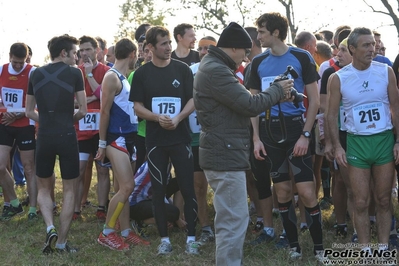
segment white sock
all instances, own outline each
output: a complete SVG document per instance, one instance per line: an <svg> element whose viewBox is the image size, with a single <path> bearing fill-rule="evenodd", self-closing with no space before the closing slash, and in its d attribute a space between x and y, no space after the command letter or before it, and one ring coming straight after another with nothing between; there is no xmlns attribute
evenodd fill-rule
<svg viewBox="0 0 399 266"><path fill-rule="evenodd" d="M270 237L274 237L275 234L274 229L275 228L269 227L264 227L264 229L263 229L267 235L272 236Z"/></svg>
<svg viewBox="0 0 399 266"><path fill-rule="evenodd" d="M54 225L51 225L47 227L47 233L50 232L51 229L55 229Z"/></svg>
<svg viewBox="0 0 399 266"><path fill-rule="evenodd" d="M106 236L109 235L111 233L115 232L115 230L110 228L104 228L102 233L104 233L102 234Z"/></svg>
<svg viewBox="0 0 399 266"><path fill-rule="evenodd" d="M64 249L66 246L66 242L62 244L58 244L58 243L54 246L58 249Z"/></svg>
<svg viewBox="0 0 399 266"><path fill-rule="evenodd" d="M128 236L130 231L131 231L129 227L128 229L126 229L122 231L121 232L122 237L127 237Z"/></svg>

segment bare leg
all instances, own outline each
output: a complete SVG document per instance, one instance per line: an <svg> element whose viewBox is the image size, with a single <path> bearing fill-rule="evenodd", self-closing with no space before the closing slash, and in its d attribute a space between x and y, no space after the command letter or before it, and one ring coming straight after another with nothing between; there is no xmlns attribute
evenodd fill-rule
<svg viewBox="0 0 399 266"><path fill-rule="evenodd" d="M110 178L109 169L100 165L97 163L95 163L97 171L97 179L98 177L97 189L98 205L101 206L106 206L108 201L108 197L110 190ZM115 178L116 176L115 169L113 166L114 175L114 179L117 179ZM133 175L130 175L129 178L133 180ZM130 167L130 162L129 165Z"/></svg>
<svg viewBox="0 0 399 266"><path fill-rule="evenodd" d="M78 179L74 177L74 179L62 179L63 185L63 204L62 209L60 215L60 225L58 233L58 237L57 244L62 244L66 243L68 234L70 227L74 210L76 194ZM52 203L50 210L52 215Z"/></svg>
<svg viewBox="0 0 399 266"><path fill-rule="evenodd" d="M314 160L313 169L316 182L316 187L315 191L316 195L316 198L318 198L319 190L320 192L321 182L321 170L323 159L324 156L316 155L313 157L315 158Z"/></svg>
<svg viewBox="0 0 399 266"><path fill-rule="evenodd" d="M370 200L370 169L365 169L357 168L353 166L349 165L348 168L349 170L348 175L353 193L354 212L354 216L355 226L358 236L358 240L360 244L366 244L370 242L370 224L368 212L368 207ZM389 221L391 220L389 217Z"/></svg>
<svg viewBox="0 0 399 266"><path fill-rule="evenodd" d="M121 222L129 218L129 212L123 212L124 205L126 205L129 196L133 190L134 186L133 171L130 164L129 158L127 154L114 148L110 146L107 146L106 151L106 155L110 160L113 167L114 174L114 178L118 181L119 185L119 189L110 201L106 221L106 227L111 228L115 228L116 219L119 218ZM123 216L127 214L127 218Z"/></svg>
<svg viewBox="0 0 399 266"><path fill-rule="evenodd" d="M13 200L17 198L14 188L14 183L13 179L10 174L11 173L7 170L7 166L9 161L10 156L9 155L12 147L11 147L4 145L0 145L0 185L1 185L3 189L3 193L9 197L9 201Z"/></svg>
<svg viewBox="0 0 399 266"><path fill-rule="evenodd" d="M22 164L23 166L26 179L29 198L29 202L31 207L36 207L37 203L37 195L38 193L37 188L37 184L35 172L34 157L35 150L31 150L27 151L20 151L20 155Z"/></svg>
<svg viewBox="0 0 399 266"><path fill-rule="evenodd" d="M53 190L51 177L44 178L38 177L37 178L38 195L37 200L41 213L45 223L47 227L54 225L53 216L53 202L51 198L51 190Z"/></svg>
<svg viewBox="0 0 399 266"><path fill-rule="evenodd" d="M263 222L265 227L269 227L273 228L273 217L272 212L273 204L273 200L272 196L269 197L265 199L259 200L259 209L261 214L263 218ZM257 212L259 213L258 210L257 208Z"/></svg>
<svg viewBox="0 0 399 266"><path fill-rule="evenodd" d="M373 166L372 171L372 176L374 188L374 195L376 206L377 225L378 239L379 243L387 244L388 242L392 218L392 213L390 208L391 202L391 196L392 182L394 171L394 165L393 163L394 162L378 166Z"/></svg>
<svg viewBox="0 0 399 266"><path fill-rule="evenodd" d="M334 175L334 191L333 193L334 207L336 218L337 225L338 224L345 224L346 222L347 200L348 199L347 195L347 191L344 180L339 170L335 170Z"/></svg>
<svg viewBox="0 0 399 266"><path fill-rule="evenodd" d="M74 212L80 212L81 210L81 202L83 198L83 195L85 174L87 167L88 163L84 160L80 160L79 163L79 176L77 179L77 188L75 204L74 208Z"/></svg>
<svg viewBox="0 0 399 266"><path fill-rule="evenodd" d="M50 178L51 180L51 185L52 187L50 195L53 203L55 203L55 175L54 172ZM37 177L36 178L37 180Z"/></svg>
<svg viewBox="0 0 399 266"><path fill-rule="evenodd" d="M90 189L92 177L93 160L93 156L92 158L91 154L87 162L87 165L84 172L83 181L83 186L81 200L78 202L82 205L84 205L88 200L88 194Z"/></svg>

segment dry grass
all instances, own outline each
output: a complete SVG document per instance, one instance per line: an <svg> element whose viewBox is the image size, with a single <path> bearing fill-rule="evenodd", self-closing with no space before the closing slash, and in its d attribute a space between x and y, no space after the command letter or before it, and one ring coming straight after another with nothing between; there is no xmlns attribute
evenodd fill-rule
<svg viewBox="0 0 399 266"><path fill-rule="evenodd" d="M95 216L95 208L89 207L82 210L82 221L74 221L70 230L69 242L80 249L79 253L71 255L67 254L61 255L55 254L47 256L41 253L45 236L45 225L42 219L33 222L27 221L27 208L25 213L7 222L0 222L1 239L0 250L0 259L1 265L155 265L168 265L172 266L183 265L195 265L202 266L215 264L214 256L215 250L214 242L201 249L202 255L195 257L189 256L184 253L186 233L177 229L172 229L170 235L174 251L171 256L161 257L156 256L157 245L160 241L155 226L147 227L150 235L151 246L147 247L138 246L127 252L112 251L97 244L96 239L101 230L103 225L98 222ZM260 265L286 266L291 264L287 258L287 252L283 250L276 250L272 244L253 247L245 245L244 252L245 257L244 264L253 266ZM333 211L323 211L324 241L326 247L331 247L332 242L343 243L350 241L350 235L345 239L335 239L333 230L334 218ZM312 241L308 231L300 235L300 241L303 252L303 260L296 265L316 265L312 252ZM60 201L62 189L60 179L57 179L56 191L57 195L57 202L62 205ZM88 198L94 203L96 202L95 189L95 178ZM253 227L250 227L246 236L247 242L257 237L251 232ZM274 219L276 232L281 232L281 223L279 219ZM19 189L18 194L20 199L24 197L24 191ZM209 204L211 205L212 192L209 192ZM55 224L57 228L59 217L55 217ZM4 200L0 198L0 204Z"/></svg>

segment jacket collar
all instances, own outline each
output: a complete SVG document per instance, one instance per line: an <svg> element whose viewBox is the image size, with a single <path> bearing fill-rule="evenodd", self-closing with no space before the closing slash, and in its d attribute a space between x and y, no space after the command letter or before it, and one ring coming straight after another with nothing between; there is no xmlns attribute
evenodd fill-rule
<svg viewBox="0 0 399 266"><path fill-rule="evenodd" d="M216 57L225 63L228 67L234 71L238 70L237 69L237 67L234 61L223 51L217 47L212 45L210 45L208 49L208 53Z"/></svg>

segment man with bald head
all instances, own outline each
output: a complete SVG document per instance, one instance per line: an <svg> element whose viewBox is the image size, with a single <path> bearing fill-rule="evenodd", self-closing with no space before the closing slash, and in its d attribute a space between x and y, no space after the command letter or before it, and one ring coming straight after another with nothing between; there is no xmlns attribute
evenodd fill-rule
<svg viewBox="0 0 399 266"><path fill-rule="evenodd" d="M317 44L316 36L315 38L314 34L308 31L302 31L296 36L294 42L296 46L303 49L308 51L313 57L316 52L317 50L316 42Z"/></svg>

